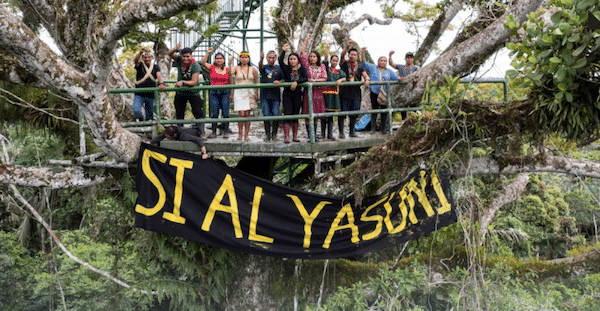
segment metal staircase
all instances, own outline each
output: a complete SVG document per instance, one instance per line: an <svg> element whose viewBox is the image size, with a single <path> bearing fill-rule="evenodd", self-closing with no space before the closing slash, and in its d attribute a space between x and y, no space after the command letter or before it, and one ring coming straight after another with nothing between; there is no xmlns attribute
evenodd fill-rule
<svg viewBox="0 0 600 311"><path fill-rule="evenodd" d="M261 0L217 0L218 12L208 17L201 29L187 33L179 33L176 31L171 32L171 46L175 46L177 42L181 42L183 47L190 47L193 51L193 55L197 60L204 56L209 47L213 48L214 52L222 52L226 57L233 56L237 59L237 52L228 46L223 44L228 37L238 37L243 39L244 46L241 49L247 49L246 37L250 16L252 12L261 6ZM209 26L214 24L219 24L219 30L208 37L203 36ZM236 35L241 32L241 36ZM240 28L239 23L242 22Z"/></svg>

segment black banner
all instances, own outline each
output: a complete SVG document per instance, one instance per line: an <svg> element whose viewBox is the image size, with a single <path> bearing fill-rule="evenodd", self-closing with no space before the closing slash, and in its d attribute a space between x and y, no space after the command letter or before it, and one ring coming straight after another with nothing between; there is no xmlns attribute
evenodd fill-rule
<svg viewBox="0 0 600 311"><path fill-rule="evenodd" d="M434 171L418 170L410 175L406 181L380 196L365 198L360 206L356 206L352 198L329 197L306 192L258 178L212 160L202 160L198 155L142 144L138 164L137 182L136 227L161 232L205 244L237 251L278 257L323 259L351 256L383 248L419 237L457 221L453 206L448 179L438 177Z"/></svg>

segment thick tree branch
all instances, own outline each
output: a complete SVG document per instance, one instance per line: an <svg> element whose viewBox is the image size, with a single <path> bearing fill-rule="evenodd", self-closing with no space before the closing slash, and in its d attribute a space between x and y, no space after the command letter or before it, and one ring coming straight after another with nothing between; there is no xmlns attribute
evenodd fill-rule
<svg viewBox="0 0 600 311"><path fill-rule="evenodd" d="M483 241L488 231L488 225L494 218L497 212L501 207L518 199L525 189L529 181L529 174L525 173L521 173L508 185L499 190L500 195L494 199L486 209L484 213L480 218L480 240Z"/></svg>
<svg viewBox="0 0 600 311"><path fill-rule="evenodd" d="M512 32L504 27L507 16L511 14L515 16L515 21L522 22L527 19L528 14L536 10L544 0L521 0L515 2L503 15L480 32L445 52L435 60L422 68L414 74L409 75L406 79L407 84L400 87L400 92L395 92L394 101L394 105L403 107L413 105L419 103L422 95L429 81L438 81L443 79L444 74L452 76L464 76L475 70L491 55L504 45L510 36Z"/></svg>
<svg viewBox="0 0 600 311"><path fill-rule="evenodd" d="M114 16L110 17L109 22L100 30L101 36L99 42L99 51L106 53L106 57L110 58L118 41L134 27L137 23L163 20L175 15L183 11L197 9L210 3L216 0L180 0L168 1L144 0L134 0L129 2L119 9Z"/></svg>
<svg viewBox="0 0 600 311"><path fill-rule="evenodd" d="M123 287L146 294L156 294L156 292L149 292L145 290L139 290L135 288L121 280L113 276L107 272L103 270L97 268L73 255L60 240L56 234L53 231L50 226L30 203L23 197L15 186L11 184L10 187L13 192L13 194L27 209L34 217L46 230L54 241L63 251L67 256L79 264L94 272L103 276Z"/></svg>
<svg viewBox="0 0 600 311"><path fill-rule="evenodd" d="M511 159L511 163L521 163L501 167L499 161L493 159L488 157L473 159L466 166L461 164L453 167L452 176L457 178L472 175L500 175L524 173L559 173L582 177L588 177L600 179L600 163L584 160L540 154L534 158L530 157L516 158Z"/></svg>
<svg viewBox="0 0 600 311"><path fill-rule="evenodd" d="M61 189L83 187L87 187L99 184L104 181L104 177L98 176L90 176L90 173L85 170L81 167L58 168L36 167L30 167L15 165L0 164L0 184L11 184L29 187L43 187L51 189Z"/></svg>
<svg viewBox="0 0 600 311"><path fill-rule="evenodd" d="M427 35L415 55L415 64L422 65L429 57L436 43L448 27L451 22L461 9L463 6L464 0L453 0L450 4L446 6L445 11L441 13L431 26Z"/></svg>
<svg viewBox="0 0 600 311"><path fill-rule="evenodd" d="M60 56L55 53L30 29L6 6L0 6L0 45L6 50L16 57L21 66L31 74L38 78L42 84L49 88L68 94L72 97L78 97L83 96L85 92L81 84L86 81L86 77L81 73L65 62ZM80 81L79 85L74 85L73 81Z"/></svg>
<svg viewBox="0 0 600 311"><path fill-rule="evenodd" d="M334 17L325 19L323 23L330 24L336 24L343 28L350 30L355 28L366 20L371 25L375 24L382 25L387 25L392 24L393 18L387 18L383 20L376 18L369 14L364 14L356 19L350 22L346 22L339 14Z"/></svg>

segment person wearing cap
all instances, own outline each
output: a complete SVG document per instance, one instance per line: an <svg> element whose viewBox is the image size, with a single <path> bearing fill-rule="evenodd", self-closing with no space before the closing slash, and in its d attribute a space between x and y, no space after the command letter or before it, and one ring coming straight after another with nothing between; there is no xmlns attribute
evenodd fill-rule
<svg viewBox="0 0 600 311"><path fill-rule="evenodd" d="M185 48L181 50L180 55L176 52L180 49L181 45L179 42L176 46L168 51L168 55L174 60L178 70L177 82L174 87L195 87L198 83L200 73L202 69L199 63L195 61L192 55L192 50L189 48ZM174 103L176 119L184 119L187 102L189 101L194 118L199 119L203 119L203 101L198 90L189 91L191 90L176 91ZM198 126L201 134L203 134L203 125Z"/></svg>
<svg viewBox="0 0 600 311"><path fill-rule="evenodd" d="M417 71L419 68L418 66L414 65L414 54L411 52L406 53L405 58L406 65L395 64L392 59L392 55L396 52L394 51L390 51L389 54L389 63L391 67L396 69L398 70L398 74L401 78L401 82L407 76Z"/></svg>
<svg viewBox="0 0 600 311"><path fill-rule="evenodd" d="M135 88L152 88L158 86L162 92L165 88L159 67L152 61L153 57L152 52L145 47L141 47L140 51L134 56L134 61L136 72ZM155 100L154 96L154 92L141 92L139 93L135 93L133 106L134 116L136 121L153 120L154 112L154 104ZM145 109L145 119L142 110L143 106Z"/></svg>

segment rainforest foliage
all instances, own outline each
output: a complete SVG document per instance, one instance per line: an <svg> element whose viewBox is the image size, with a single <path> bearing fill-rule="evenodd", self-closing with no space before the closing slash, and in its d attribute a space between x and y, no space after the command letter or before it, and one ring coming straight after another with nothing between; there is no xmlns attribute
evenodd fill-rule
<svg viewBox="0 0 600 311"><path fill-rule="evenodd" d="M295 310L559 310L600 310L600 245L597 219L600 215L599 179L551 173L528 174L525 188L492 213L494 205L521 176L492 174L454 178L452 188L460 222L404 244L352 258L333 260L296 260L262 257L228 251L153 232L134 229L135 169L88 168L89 172L106 176L104 183L85 188L55 190L17 186L18 193L40 214L70 253L64 252L18 198L11 185L0 184L0 310ZM372 149L362 159L345 168L331 172L322 179L307 179L302 188L336 194L340 182L355 186L357 196L370 196L422 163L445 164L486 157L494 158L504 167L523 159L539 160L544 152L569 159L600 161L600 143L577 144L585 137L595 137L598 127L597 32L585 28L588 10L597 9L597 1L549 1L561 9L553 13L550 26L534 15L522 26L509 19L506 27L526 30L524 42L507 44L514 51L516 70L510 74L508 103L504 103L502 85L460 85L458 77L448 76L441 83L428 85L422 112L412 113L392 138L384 145ZM77 155L78 120L74 103L50 91L3 84L0 102L0 143L3 161L25 166L47 166L51 159L71 159ZM128 285L124 286L76 262L69 254ZM140 39L132 36L126 40L128 46ZM97 147L89 142L88 151L97 152ZM455 1L442 1L440 9ZM240 159L226 159L231 166Z"/></svg>

